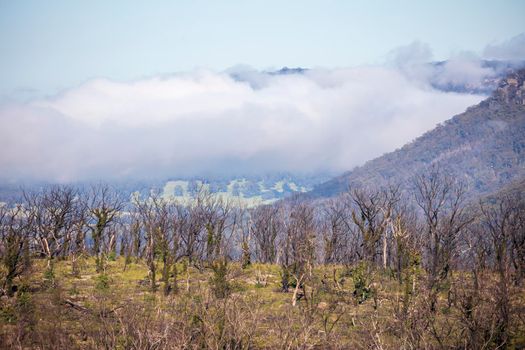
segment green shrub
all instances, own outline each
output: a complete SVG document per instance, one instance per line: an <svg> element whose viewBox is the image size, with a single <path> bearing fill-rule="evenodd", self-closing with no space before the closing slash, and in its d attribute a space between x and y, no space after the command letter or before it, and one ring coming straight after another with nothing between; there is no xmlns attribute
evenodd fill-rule
<svg viewBox="0 0 525 350"><path fill-rule="evenodd" d="M354 287L353 294L359 304L363 303L365 301L370 297L374 296L374 292L372 288L370 288L370 283L371 281L370 274L368 271L368 267L366 262L360 262L356 267L351 270L350 275L353 281Z"/></svg>
<svg viewBox="0 0 525 350"><path fill-rule="evenodd" d="M244 241L242 244L242 252L241 265L242 269L245 269L251 265L251 256L249 248L248 242Z"/></svg>
<svg viewBox="0 0 525 350"><path fill-rule="evenodd" d="M30 294L28 285L22 284L17 292L16 304L16 308L19 314L26 315L32 315L34 312L34 306L31 294Z"/></svg>
<svg viewBox="0 0 525 350"><path fill-rule="evenodd" d="M108 275L105 274L101 274L96 277L96 282L95 289L99 291L105 291L109 290L110 286L110 279Z"/></svg>
<svg viewBox="0 0 525 350"><path fill-rule="evenodd" d="M213 273L210 279L210 287L215 297L219 299L223 299L229 296L231 291L231 287L229 282L227 278L228 272L228 262L226 258L222 258L214 261L211 266Z"/></svg>
<svg viewBox="0 0 525 350"><path fill-rule="evenodd" d="M54 286L55 284L55 276L54 269L50 266L45 270L43 274L44 286L46 288L50 288Z"/></svg>
<svg viewBox="0 0 525 350"><path fill-rule="evenodd" d="M280 278L281 276L281 288L283 292L288 292L289 289L291 285L291 280L290 282L291 277L290 270L289 266L283 265L281 267Z"/></svg>
<svg viewBox="0 0 525 350"><path fill-rule="evenodd" d="M3 323L12 324L16 323L17 319L16 315L16 311L12 303L7 301L6 301L0 304L0 321Z"/></svg>
<svg viewBox="0 0 525 350"><path fill-rule="evenodd" d="M114 251L112 251L108 254L107 259L110 261L116 261L116 252Z"/></svg>

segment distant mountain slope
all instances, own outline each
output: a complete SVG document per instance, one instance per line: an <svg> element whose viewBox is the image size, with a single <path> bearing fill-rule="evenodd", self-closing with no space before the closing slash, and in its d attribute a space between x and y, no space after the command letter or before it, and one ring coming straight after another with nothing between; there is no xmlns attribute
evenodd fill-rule
<svg viewBox="0 0 525 350"><path fill-rule="evenodd" d="M472 195L481 195L491 193L512 182L525 178L525 70L520 70L501 81L500 85L490 98L445 122L434 129L398 150L384 155L316 187L308 195L316 198L331 197L347 189L350 184L375 186L390 183L410 184L414 175L422 172L433 164L438 164L453 176L459 177L466 181Z"/></svg>
<svg viewBox="0 0 525 350"><path fill-rule="evenodd" d="M430 84L433 88L441 91L487 95L487 96L497 89L499 84L508 75L520 68L525 67L525 61L514 61L482 60L478 62L472 61L470 69L478 70L479 75L474 78L471 75L470 79L458 79L454 73L459 70L459 73L466 68L463 66L464 62L460 62L461 67L457 67L458 62L452 61L444 61L431 63L432 69L432 73L429 78Z"/></svg>
<svg viewBox="0 0 525 350"><path fill-rule="evenodd" d="M311 190L315 185L324 181L328 178L323 175L304 176L288 174L274 174L263 176L247 176L235 178L228 178L220 179L216 178L200 179L173 179L165 183L162 190L162 194L164 198L185 203L193 200L200 188L204 188L211 193L226 200L231 200L236 203L240 203L249 207L264 204L269 204L285 197L298 193L304 193Z"/></svg>
<svg viewBox="0 0 525 350"><path fill-rule="evenodd" d="M200 189L204 189L210 193L225 200L232 201L233 204L239 204L250 207L262 204L269 204L291 195L303 193L312 190L314 186L325 181L331 177L326 174L320 173L306 175L281 172L282 173L269 173L257 176L253 175L242 175L223 177L215 176L187 178L181 177L175 177L164 180L123 181L106 183L114 189L125 199L131 199L138 195L145 199L153 193L158 193L166 199L190 204ZM23 189L31 191L40 189L51 184L47 183L30 183L26 184L0 185L0 205L4 202L16 202L21 200ZM89 189L91 183L73 183L72 185L81 188Z"/></svg>

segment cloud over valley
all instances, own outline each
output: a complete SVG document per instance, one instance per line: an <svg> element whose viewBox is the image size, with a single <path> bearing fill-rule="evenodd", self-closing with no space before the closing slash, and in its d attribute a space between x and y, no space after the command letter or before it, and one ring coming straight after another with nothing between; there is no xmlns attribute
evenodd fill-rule
<svg viewBox="0 0 525 350"><path fill-rule="evenodd" d="M442 91L434 88L428 74L410 74L398 64L394 67L378 66L343 69L314 69L288 74L267 73L241 66L224 72L201 70L124 82L101 79L95 79L51 97L34 99L27 102L5 102L0 107L0 177L4 182L17 179L59 181L135 178L160 178L201 174L243 174L281 171L300 172L342 172L402 145L484 98L480 95ZM466 78L469 82L494 73L473 67ZM446 69L440 76L443 84L458 77ZM418 56L428 56L425 47L416 46ZM451 69L460 69L457 62Z"/></svg>

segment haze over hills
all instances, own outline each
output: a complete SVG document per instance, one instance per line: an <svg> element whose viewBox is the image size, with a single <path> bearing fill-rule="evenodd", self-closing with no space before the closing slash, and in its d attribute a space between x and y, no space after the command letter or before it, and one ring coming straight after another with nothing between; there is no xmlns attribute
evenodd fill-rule
<svg viewBox="0 0 525 350"><path fill-rule="evenodd" d="M464 58L426 63L398 63L400 69L412 79L419 79L429 84L430 87L439 91L485 95L490 95L498 86L501 80L518 69L525 66L525 61L519 60L483 60L475 58ZM241 66L227 70L231 77L237 81L249 83L253 88L260 88L266 77L273 76L302 75L308 73L311 69L299 67L290 68L286 66L277 70L257 71L249 67Z"/></svg>
<svg viewBox="0 0 525 350"><path fill-rule="evenodd" d="M305 176L295 174L271 174L264 177L242 176L223 178L180 179L174 178L164 184L162 191L163 197L188 202L193 196L196 188L203 185L211 192L224 198L238 200L247 205L268 204L298 193L306 193L315 197L329 197L346 190L349 184L374 185L384 185L388 183L398 183L409 185L414 175L435 164L462 178L469 184L471 196L486 195L505 189L519 187L525 178L525 87L524 82L525 70L515 69L524 66L524 62L508 61L480 61L479 67L487 70L486 76L475 81L444 79L450 62L445 61L428 64L432 72L431 84L434 89L448 92L492 95L488 99L445 122L400 149L368 162L364 165L326 182L328 174ZM308 69L285 67L275 71L264 72L261 74L276 75L304 74ZM234 77L242 80L242 75Z"/></svg>
<svg viewBox="0 0 525 350"><path fill-rule="evenodd" d="M264 171L265 175L247 174L237 171L220 176L214 175L196 174L188 176L166 174L154 179L139 181L129 179L109 180L125 197L135 192L146 195L153 190L162 193L164 197L186 201L193 195L191 189L196 187L198 183L203 184L212 192L228 198L239 199L244 203L250 205L270 203L295 193L304 193L327 180L339 172L321 172L317 170L305 176L298 172ZM523 63L518 61L492 61L468 60L464 61L452 60L399 68L410 80L419 79L425 82L426 89L465 96L471 94L476 96L487 95L493 92L507 74ZM261 71L240 67L227 73L237 82L247 83L255 91L259 91L275 77L301 77L308 74L320 74L312 70L301 68L291 68L285 67L277 70ZM465 138L456 140L453 135L449 141L464 147L476 147L476 133L484 132L468 118L457 127L464 128ZM340 191L347 183L344 176L320 186L312 192L317 196L323 193L331 195ZM19 194L21 183L16 182L12 184L0 183L0 201L4 201ZM316 156L308 159L319 166L322 162L322 156L329 160L333 157L327 149L319 149ZM359 178L366 178L369 167L355 169L352 173ZM367 152L355 152L355 146L363 143L349 143L350 154L369 153ZM447 123L440 137L446 140L451 126ZM286 152L287 148L267 157L268 162ZM433 144L437 131L422 138ZM491 127L496 128L504 124L493 120ZM482 189L487 180L479 180L479 187L484 191L490 188ZM466 74L454 76L454 72L461 68ZM402 174L407 171L403 166L396 174ZM308 160L304 160L302 167L308 168ZM161 152L169 154L164 146ZM29 184L38 186L47 182ZM456 150L454 154L459 157L461 153ZM349 119L345 115L340 120ZM462 125L469 122L474 125ZM434 149L433 152L439 152L439 149ZM363 83L358 80L355 84ZM516 131L515 127L509 130ZM499 163L494 166L503 166ZM373 104L372 100L367 104ZM472 177L477 176L473 172ZM467 146L463 144L468 141Z"/></svg>
<svg viewBox="0 0 525 350"><path fill-rule="evenodd" d="M509 75L499 83L499 87L493 92L492 96L475 106L469 108L463 113L455 116L400 149L384 155L316 187L308 196L316 198L331 197L347 190L349 185L356 186L379 186L391 183L409 186L414 176L427 170L431 166L438 166L451 175L463 180L469 185L469 196L486 195L514 182L519 183L525 176L525 71L523 69Z"/></svg>
<svg viewBox="0 0 525 350"><path fill-rule="evenodd" d="M508 75L525 66L525 61L513 60L515 61L491 60L469 60L461 61L453 60L443 61L430 63L430 83L432 87L440 91L491 95L498 87L501 81Z"/></svg>

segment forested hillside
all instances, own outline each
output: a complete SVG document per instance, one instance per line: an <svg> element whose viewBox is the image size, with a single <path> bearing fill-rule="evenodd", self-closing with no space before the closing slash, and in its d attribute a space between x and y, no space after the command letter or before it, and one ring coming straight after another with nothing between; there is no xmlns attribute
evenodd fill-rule
<svg viewBox="0 0 525 350"><path fill-rule="evenodd" d="M343 175L318 186L309 194L314 197L331 197L346 190L350 184L357 185L377 185L392 183L410 186L415 175L425 172L430 166L438 166L446 170L451 175L462 179L468 184L470 196L474 197L478 195L487 194L517 179L524 178L525 172L525 70L520 70L501 82L500 86L490 98L445 122L400 149L377 158Z"/></svg>

